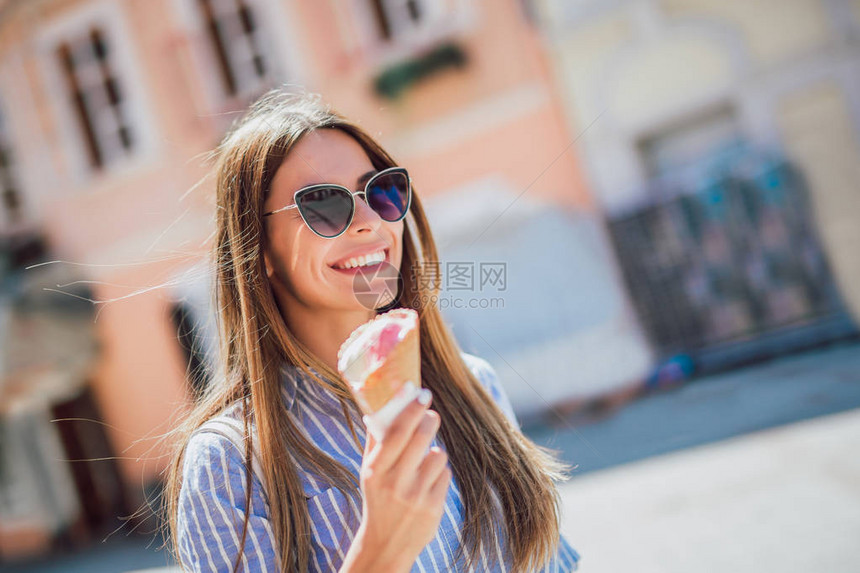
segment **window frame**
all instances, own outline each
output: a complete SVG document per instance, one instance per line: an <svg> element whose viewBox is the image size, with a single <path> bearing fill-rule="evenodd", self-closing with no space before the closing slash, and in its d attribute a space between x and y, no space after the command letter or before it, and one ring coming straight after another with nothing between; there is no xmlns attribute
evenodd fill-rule
<svg viewBox="0 0 860 573"><path fill-rule="evenodd" d="M197 0L173 0L173 14L181 34L189 62L189 73L195 75L195 84L202 88L202 97L198 100L199 112L203 114L220 114L244 107L258 94L268 88L287 83L304 85L308 76L306 68L302 63L302 54L299 41L290 39L300 38L296 19L289 8L277 0L243 0L256 14L257 33L262 46L259 50L264 56L268 74L256 87L240 91L233 95L228 94L223 85L221 68L211 36L205 27L205 21ZM272 22L278 22L277 34L270 26Z"/></svg>
<svg viewBox="0 0 860 573"><path fill-rule="evenodd" d="M156 150L157 132L141 67L142 60L137 56L130 27L121 5L103 0L98 0L59 15L42 26L37 35L37 48L44 89L55 117L59 136L67 161L66 168L73 182L84 183L95 177L115 174L135 167L150 160ZM126 127L131 131L132 146L129 152L112 161L107 161L100 167L93 167L86 149L87 144L79 123L78 114L71 102L72 95L68 89L66 75L57 56L60 46L88 35L91 29L99 29L110 49L110 76L116 80L122 93Z"/></svg>
<svg viewBox="0 0 860 573"><path fill-rule="evenodd" d="M412 57L432 46L454 37L466 35L477 27L479 22L479 8L474 0L443 0L448 4L441 9L437 7L430 12L435 18L404 31L393 33L389 39L381 37L378 21L374 13L373 1L377 1L382 5L406 4L407 0L349 0L345 17L353 22L352 26L363 59L371 65L386 66ZM422 4L440 6L432 0L420 0ZM329 0L334 3L342 0Z"/></svg>

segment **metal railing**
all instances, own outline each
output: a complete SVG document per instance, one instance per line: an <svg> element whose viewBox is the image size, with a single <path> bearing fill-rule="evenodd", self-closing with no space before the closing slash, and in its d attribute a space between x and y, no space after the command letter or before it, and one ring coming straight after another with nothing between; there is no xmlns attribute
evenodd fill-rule
<svg viewBox="0 0 860 573"><path fill-rule="evenodd" d="M645 329L657 351L663 355L690 354L704 361L707 354L717 349L735 348L734 357L723 356L722 363L747 361L849 335L856 330L845 311L828 266L827 257L817 237L811 201L801 172L785 158L771 154L737 156L697 177L698 182L661 180L653 182L648 191L651 202L623 215L612 217L608 224L628 288ZM791 339L774 340L774 334L791 334Z"/></svg>

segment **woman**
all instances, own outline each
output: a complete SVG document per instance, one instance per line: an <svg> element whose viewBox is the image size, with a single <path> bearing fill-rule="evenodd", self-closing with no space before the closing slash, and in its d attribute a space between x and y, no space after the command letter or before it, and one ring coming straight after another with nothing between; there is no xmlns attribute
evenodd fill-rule
<svg viewBox="0 0 860 573"><path fill-rule="evenodd" d="M219 146L216 169L217 227L214 241L215 295L222 345L221 372L188 421L168 477L166 495L172 538L184 568L203 571L572 571L579 557L559 534L559 503L553 479L562 479L567 468L523 435L492 368L482 359L461 352L433 303L435 292L420 270L432 267L438 256L424 213L407 174L365 131L328 109L317 96L274 91L260 100ZM353 329L385 309L410 306L419 313L423 388L430 390L400 413L379 444L366 433L359 408L336 370L337 350ZM388 265L400 272L396 293L372 306L354 294L356 274ZM370 280L373 292L385 292L379 278Z"/></svg>

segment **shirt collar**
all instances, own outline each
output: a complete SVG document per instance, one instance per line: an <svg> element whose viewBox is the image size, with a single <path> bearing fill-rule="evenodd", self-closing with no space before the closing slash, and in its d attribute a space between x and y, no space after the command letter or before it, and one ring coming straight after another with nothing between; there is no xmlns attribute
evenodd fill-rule
<svg viewBox="0 0 860 573"><path fill-rule="evenodd" d="M286 362L281 368L281 391L287 411L291 411L299 394L307 400L318 402L339 404L335 396L316 382L300 367ZM323 378L316 369L309 367L310 372L318 377Z"/></svg>
<svg viewBox="0 0 860 573"><path fill-rule="evenodd" d="M301 392L305 394L311 394L314 399L320 399L320 394L315 389L319 387L302 368L296 365L284 363L280 370L282 383L282 393L286 408L290 412L300 391L299 387L301 386ZM311 373L321 378L322 377L315 368L308 367Z"/></svg>

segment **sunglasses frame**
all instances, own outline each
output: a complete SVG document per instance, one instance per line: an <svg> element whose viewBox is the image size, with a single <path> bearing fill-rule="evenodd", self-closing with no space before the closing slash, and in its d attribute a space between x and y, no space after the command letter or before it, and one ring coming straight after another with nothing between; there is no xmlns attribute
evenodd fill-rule
<svg viewBox="0 0 860 573"><path fill-rule="evenodd" d="M367 203L367 193L371 185L377 178L394 173L401 173L407 177L407 202L406 207L402 215L393 221L383 220L389 222L396 222L405 218L411 206L412 198L412 180L405 168L395 166L380 171L371 176L365 184L364 190L354 192L343 185L322 183L301 188L294 193L294 203L262 214L268 216L291 209L297 208L305 224L313 233L322 238L331 239L337 238L348 230L354 218L356 210L356 196L361 195ZM308 193L323 188L334 188L345 191L349 195L351 202L349 218L343 229L337 235L329 236L318 233L308 221L300 205L300 199ZM370 207L375 212L382 218L376 210Z"/></svg>

